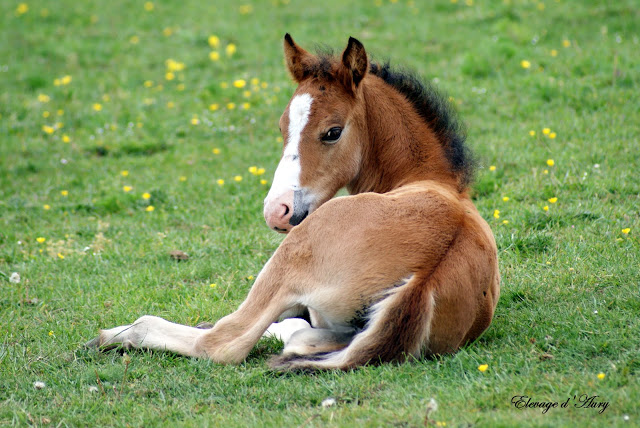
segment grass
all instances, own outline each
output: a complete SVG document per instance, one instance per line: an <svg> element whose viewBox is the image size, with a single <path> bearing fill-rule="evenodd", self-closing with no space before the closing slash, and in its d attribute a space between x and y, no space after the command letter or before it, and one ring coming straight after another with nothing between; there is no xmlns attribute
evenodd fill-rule
<svg viewBox="0 0 640 428"><path fill-rule="evenodd" d="M0 272L0 425L132 426L422 426L430 397L440 405L427 424L441 426L622 426L638 424L640 353L639 253L640 73L638 10L633 0L613 2L522 1L486 2L321 2L157 2L145 7L145 2L49 1L1 2L0 8ZM261 341L244 364L229 367L159 352L131 351L128 364L118 352L97 353L80 348L98 329L127 323L146 313L186 324L215 320L235 309L252 285L252 280L282 239L263 224L261 206L280 154L277 121L294 88L283 67L281 44L286 31L306 48L320 42L341 49L350 35L359 38L376 58L411 67L449 93L468 127L468 139L480 162L473 199L494 230L499 249L503 287L494 322L484 336L455 355L409 363L311 375L283 375L267 370L265 360L281 348L276 341ZM516 409L510 400L517 395L561 403L585 393L610 404L603 413L587 408L526 409ZM209 35L219 36L219 61L211 61ZM167 254L176 248L191 255L187 262L175 262ZM332 396L338 404L325 409L319 403ZM250 166L265 167L263 176L249 173ZM15 271L22 277L18 285L7 279ZM240 78L247 83L241 90L232 84ZM230 43L237 47L231 57L225 52Z"/></svg>

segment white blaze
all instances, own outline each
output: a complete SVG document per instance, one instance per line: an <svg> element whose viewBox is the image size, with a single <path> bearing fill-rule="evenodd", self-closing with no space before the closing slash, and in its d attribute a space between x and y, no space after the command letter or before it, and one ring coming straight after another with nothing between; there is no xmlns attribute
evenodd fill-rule
<svg viewBox="0 0 640 428"><path fill-rule="evenodd" d="M277 197L289 190L298 190L300 186L300 164L299 145L302 132L308 121L309 116L313 99L310 95L305 93L294 97L290 104L289 111L288 141L281 160L275 172L273 182L265 202Z"/></svg>

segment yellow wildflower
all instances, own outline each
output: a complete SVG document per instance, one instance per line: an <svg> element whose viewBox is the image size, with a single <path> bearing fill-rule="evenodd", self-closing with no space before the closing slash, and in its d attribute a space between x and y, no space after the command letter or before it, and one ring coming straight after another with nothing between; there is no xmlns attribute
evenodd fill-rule
<svg viewBox="0 0 640 428"><path fill-rule="evenodd" d="M251 79L250 82L252 86L256 86L259 85L260 82L258 78L255 77Z"/></svg>
<svg viewBox="0 0 640 428"><path fill-rule="evenodd" d="M105 102L109 102L110 100L110 96L108 94L104 94L102 97L102 100Z"/></svg>
<svg viewBox="0 0 640 428"><path fill-rule="evenodd" d="M212 51L209 53L209 57L211 61L217 61L220 59L220 55L218 51Z"/></svg>
<svg viewBox="0 0 640 428"><path fill-rule="evenodd" d="M48 134L52 134L55 130L55 128L51 126L47 125L43 125L42 128L43 131Z"/></svg>
<svg viewBox="0 0 640 428"><path fill-rule="evenodd" d="M146 192L142 194L142 198L146 200L150 199L151 197L150 193Z"/></svg>
<svg viewBox="0 0 640 428"><path fill-rule="evenodd" d="M228 88L228 83L226 82L221 82L220 85L221 88L224 89Z"/></svg>
<svg viewBox="0 0 640 428"><path fill-rule="evenodd" d="M553 198L549 198L548 201L552 204L556 203L558 199L557 197L551 197Z"/></svg>
<svg viewBox="0 0 640 428"><path fill-rule="evenodd" d="M208 43L210 46L210 47L214 48L214 49L218 47L220 43L220 38L214 35L212 35L208 37Z"/></svg>
<svg viewBox="0 0 640 428"><path fill-rule="evenodd" d="M119 173L124 177L127 177L129 175L129 171L127 170L123 170Z"/></svg>
<svg viewBox="0 0 640 428"><path fill-rule="evenodd" d="M179 181L183 182L187 180L187 177L185 176L180 176L179 179Z"/></svg>
<svg viewBox="0 0 640 428"><path fill-rule="evenodd" d="M507 220L503 220L502 224L506 224L505 225L509 223L509 221Z"/></svg>
<svg viewBox="0 0 640 428"><path fill-rule="evenodd" d="M218 178L217 183L219 186L223 186L225 182L223 179L219 179Z"/></svg>
<svg viewBox="0 0 640 428"><path fill-rule="evenodd" d="M544 211L548 211L549 209L549 208L546 204L543 208Z"/></svg>
<svg viewBox="0 0 640 428"><path fill-rule="evenodd" d="M496 170L496 166L492 165L489 167L490 172L491 171L495 171Z"/></svg>
<svg viewBox="0 0 640 428"><path fill-rule="evenodd" d="M253 280L254 278L254 276L252 275L250 275L246 278L249 280Z"/></svg>
<svg viewBox="0 0 640 428"><path fill-rule="evenodd" d="M531 67L531 65L530 61L526 60L522 60L520 63L521 67L525 69L527 69Z"/></svg>
<svg viewBox="0 0 640 428"><path fill-rule="evenodd" d="M479 365L478 368L479 371L484 372L488 369L488 364L481 364L483 365Z"/></svg>
<svg viewBox="0 0 640 428"><path fill-rule="evenodd" d="M600 372L601 373L598 373L597 377L599 380L603 380L606 376L604 373Z"/></svg>
<svg viewBox="0 0 640 428"><path fill-rule="evenodd" d="M254 175L257 175L257 170L258 170L257 166L250 166L248 169L249 172Z"/></svg>
<svg viewBox="0 0 640 428"><path fill-rule="evenodd" d="M554 132L549 132L551 133L547 136L552 139L556 138L556 135L558 135Z"/></svg>
<svg viewBox="0 0 640 428"><path fill-rule="evenodd" d="M217 154L216 155L220 154L220 152L221 152L219 148L213 148L212 150L213 154Z"/></svg>
<svg viewBox="0 0 640 428"><path fill-rule="evenodd" d="M152 2L148 1L144 3L144 9L149 12L154 10L154 4Z"/></svg>
<svg viewBox="0 0 640 428"><path fill-rule="evenodd" d="M537 134L536 133L534 130L530 130L529 133L530 136L533 137Z"/></svg>
<svg viewBox="0 0 640 428"><path fill-rule="evenodd" d="M558 53L559 52L555 49L553 49L550 51L550 55L553 57L556 57Z"/></svg>
<svg viewBox="0 0 640 428"><path fill-rule="evenodd" d="M244 91L243 92L243 97L248 98L252 95L252 92L250 90L246 90Z"/></svg>
<svg viewBox="0 0 640 428"><path fill-rule="evenodd" d="M261 179L260 182L262 185L266 185L267 184L267 180L263 179Z"/></svg>
<svg viewBox="0 0 640 428"><path fill-rule="evenodd" d="M43 207L44 210L50 210L51 206L48 204L44 204Z"/></svg>
<svg viewBox="0 0 640 428"><path fill-rule="evenodd" d="M266 89L268 87L268 83L266 82L261 82L260 86L262 89Z"/></svg>
<svg viewBox="0 0 640 428"><path fill-rule="evenodd" d="M234 178L235 181L238 182L242 181L243 177L239 175L236 175Z"/></svg>
<svg viewBox="0 0 640 428"><path fill-rule="evenodd" d="M53 331L49 331L48 334L49 336L53 336L54 334L54 332Z"/></svg>
<svg viewBox="0 0 640 428"><path fill-rule="evenodd" d="M92 106L93 110L98 112L102 110L103 107L102 106L100 103L94 103Z"/></svg>
<svg viewBox="0 0 640 428"><path fill-rule="evenodd" d="M153 86L153 82L150 80L146 80L143 85L145 86L143 87L149 88Z"/></svg>
<svg viewBox="0 0 640 428"><path fill-rule="evenodd" d="M625 228L621 230L624 235L629 234L631 229L629 228Z"/></svg>
<svg viewBox="0 0 640 428"><path fill-rule="evenodd" d="M245 87L246 83L247 82L243 79L238 79L233 82L233 86L237 88L241 88Z"/></svg>
<svg viewBox="0 0 640 428"><path fill-rule="evenodd" d="M217 286L217 284L215 283L211 283L210 286L210 288L216 288Z"/></svg>
<svg viewBox="0 0 640 428"><path fill-rule="evenodd" d="M123 186L124 193L125 192L130 192L132 190L132 186L125 185L126 186Z"/></svg>
<svg viewBox="0 0 640 428"><path fill-rule="evenodd" d="M507 196L505 196L501 199L505 202L509 201L510 198Z"/></svg>
<svg viewBox="0 0 640 428"><path fill-rule="evenodd" d="M18 15L22 15L28 12L29 8L27 4L25 3L19 3L16 9L16 14Z"/></svg>
<svg viewBox="0 0 640 428"><path fill-rule="evenodd" d="M139 36L135 35L134 35L130 37L129 42L132 44L138 44L140 40Z"/></svg>
<svg viewBox="0 0 640 428"><path fill-rule="evenodd" d="M237 50L236 45L232 43L231 43L229 44L228 44L225 50L227 55L228 56L232 56Z"/></svg>
<svg viewBox="0 0 640 428"><path fill-rule="evenodd" d="M251 106L251 104L247 102L246 102L242 104L242 108L245 110L248 110Z"/></svg>
<svg viewBox="0 0 640 428"><path fill-rule="evenodd" d="M542 129L543 134L548 135L550 132L550 128L543 128L543 131Z"/></svg>
<svg viewBox="0 0 640 428"><path fill-rule="evenodd" d="M569 40L565 39L562 42L563 47L568 48L571 46L571 42Z"/></svg>
<svg viewBox="0 0 640 428"><path fill-rule="evenodd" d="M150 205L146 207L145 211L150 212L154 211L154 209L155 209L153 205Z"/></svg>
<svg viewBox="0 0 640 428"><path fill-rule="evenodd" d="M547 161L546 162L548 166L553 167L555 165L555 161L552 159L547 159Z"/></svg>
<svg viewBox="0 0 640 428"><path fill-rule="evenodd" d="M67 134L63 134L62 139L62 140L64 143L68 143L70 142L70 138Z"/></svg>
<svg viewBox="0 0 640 428"><path fill-rule="evenodd" d="M173 33L173 29L170 27L165 27L162 32L165 37L168 37L172 35Z"/></svg>
<svg viewBox="0 0 640 428"><path fill-rule="evenodd" d="M69 75L64 75L60 80L62 85L67 85L72 82L72 77Z"/></svg>
<svg viewBox="0 0 640 428"><path fill-rule="evenodd" d="M191 124L194 125L198 125L200 122L198 117L197 116L193 116L190 121Z"/></svg>
<svg viewBox="0 0 640 428"><path fill-rule="evenodd" d="M228 110L232 110L235 109L236 106L235 103L231 102L229 102L226 107L227 107Z"/></svg>
<svg viewBox="0 0 640 428"><path fill-rule="evenodd" d="M61 193L61 195L66 197L66 195L67 197L69 193L68 190L62 190Z"/></svg>
<svg viewBox="0 0 640 428"><path fill-rule="evenodd" d="M248 14L252 12L253 8L251 5L243 5L239 7L239 10L240 14L244 15Z"/></svg>
<svg viewBox="0 0 640 428"><path fill-rule="evenodd" d="M46 103L50 101L50 97L48 95L44 94L39 94L37 98L39 102L44 103Z"/></svg>
<svg viewBox="0 0 640 428"><path fill-rule="evenodd" d="M37 237L36 240L38 243L44 243L46 240L46 238L42 237Z"/></svg>
<svg viewBox="0 0 640 428"><path fill-rule="evenodd" d="M546 169L544 171L543 169L543 174L546 174L544 175L548 174L549 171Z"/></svg>
<svg viewBox="0 0 640 428"><path fill-rule="evenodd" d="M166 105L167 107L168 108L173 108L175 107L175 103L173 101L169 101L169 103L168 101Z"/></svg>
<svg viewBox="0 0 640 428"><path fill-rule="evenodd" d="M170 71L165 74L165 79L169 81L173 80L175 78L175 74L172 72Z"/></svg>
<svg viewBox="0 0 640 428"><path fill-rule="evenodd" d="M63 259L65 258L64 255L59 252L57 254L58 258Z"/></svg>
<svg viewBox="0 0 640 428"><path fill-rule="evenodd" d="M57 112L56 112L58 116L60 116L64 115L64 110L60 109L58 109Z"/></svg>
<svg viewBox="0 0 640 428"><path fill-rule="evenodd" d="M219 104L215 103L209 105L209 110L212 111L217 111L219 108Z"/></svg>
<svg viewBox="0 0 640 428"><path fill-rule="evenodd" d="M501 218L500 217L500 211L498 210L494 210L493 217L497 219Z"/></svg>

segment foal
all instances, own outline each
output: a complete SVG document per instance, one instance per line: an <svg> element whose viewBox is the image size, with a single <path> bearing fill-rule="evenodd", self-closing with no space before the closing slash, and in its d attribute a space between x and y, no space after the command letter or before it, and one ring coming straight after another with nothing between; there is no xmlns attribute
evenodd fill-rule
<svg viewBox="0 0 640 428"><path fill-rule="evenodd" d="M298 87L279 122L285 143L282 156L265 203L264 214L268 225L276 231L289 233L258 276L247 297L237 311L219 320L212 328L207 330L175 324L157 317L143 316L132 324L101 331L92 344L102 346L118 343L128 347L167 350L189 356L207 358L222 363L240 363L268 329L284 338L285 346L282 355L272 360L272 366L281 369L346 369L369 363L404 360L409 356L450 353L476 338L490 325L499 296L499 277L496 245L491 231L469 198L468 185L473 170L464 142L446 102L438 94L407 74L395 72L385 65L370 64L362 44L351 37L341 57L314 56L298 46L287 33L283 42L287 66ZM330 200L341 187L346 187L352 195ZM279 319L305 315L313 327L298 319L274 323ZM282 333L290 323L301 329Z"/></svg>

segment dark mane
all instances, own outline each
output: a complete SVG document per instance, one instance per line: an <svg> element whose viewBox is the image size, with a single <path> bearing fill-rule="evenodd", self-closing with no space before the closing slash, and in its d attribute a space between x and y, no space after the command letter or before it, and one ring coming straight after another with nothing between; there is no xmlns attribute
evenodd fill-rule
<svg viewBox="0 0 640 428"><path fill-rule="evenodd" d="M382 65L375 63L371 63L369 72L379 77L402 94L408 99L425 122L429 124L444 147L447 158L451 164L454 171L461 174L461 183L464 188L472 181L475 167L475 161L471 152L465 144L466 135L463 127L458 121L454 109L445 97L430 84L422 82L414 73L392 69L388 62Z"/></svg>

